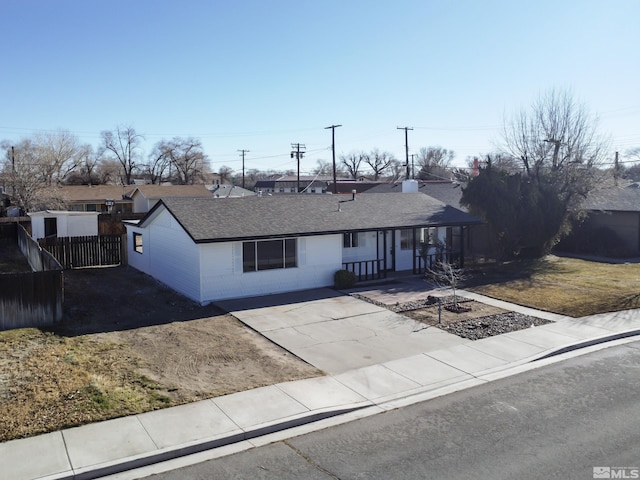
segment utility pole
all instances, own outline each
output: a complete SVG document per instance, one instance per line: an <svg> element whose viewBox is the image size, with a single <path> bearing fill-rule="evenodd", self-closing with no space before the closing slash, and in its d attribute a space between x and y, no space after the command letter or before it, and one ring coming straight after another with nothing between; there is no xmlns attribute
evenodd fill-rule
<svg viewBox="0 0 640 480"><path fill-rule="evenodd" d="M324 128L327 129L332 129L332 147L333 169L333 193L336 194L337 192L336 168L335 151L335 128L341 127L343 125L332 125Z"/></svg>
<svg viewBox="0 0 640 480"><path fill-rule="evenodd" d="M306 149L305 145L299 143L295 144L292 143L291 145L295 150L291 150L291 158L297 158L297 189L296 193L300 193L300 160L303 156L305 152L301 152L301 149Z"/></svg>
<svg viewBox="0 0 640 480"><path fill-rule="evenodd" d="M413 128L412 127L408 127L404 126L406 127L397 127L397 129L406 131L405 132L405 139L406 161L406 180L410 179L410 172L409 157L408 150L409 152L408 143L408 130L413 130Z"/></svg>
<svg viewBox="0 0 640 480"><path fill-rule="evenodd" d="M246 187L245 186L245 154L250 152L249 150L241 149L243 150L238 150L236 151L241 152L242 162L242 188Z"/></svg>

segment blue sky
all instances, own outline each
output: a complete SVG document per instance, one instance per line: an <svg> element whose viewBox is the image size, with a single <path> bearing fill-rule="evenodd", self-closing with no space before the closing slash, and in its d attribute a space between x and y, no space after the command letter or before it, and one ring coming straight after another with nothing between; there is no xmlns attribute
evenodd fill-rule
<svg viewBox="0 0 640 480"><path fill-rule="evenodd" d="M0 140L16 141L37 132L65 128L96 147L100 131L131 124L145 137L145 154L162 138L194 136L201 139L215 172L222 165L241 170L240 149L247 149L246 168L286 170L296 168L290 156L291 143L304 143L308 149L301 170L313 170L318 159L331 160L331 131L323 128L336 123L336 154L379 148L404 160L404 132L396 127L409 126L409 153L434 144L456 151L455 165L464 165L467 157L493 151L505 118L551 88L570 88L599 118L602 132L612 135L612 153L640 146L640 0L473 1L287 0L164 1L160 0L0 0L1 73Z"/></svg>

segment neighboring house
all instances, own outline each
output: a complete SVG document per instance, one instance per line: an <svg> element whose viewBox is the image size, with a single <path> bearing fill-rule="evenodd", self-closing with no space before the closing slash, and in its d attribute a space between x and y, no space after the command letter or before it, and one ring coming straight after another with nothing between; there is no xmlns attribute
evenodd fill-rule
<svg viewBox="0 0 640 480"><path fill-rule="evenodd" d="M252 196L256 195L256 193L250 190L239 187L234 185L224 184L220 184L216 185L207 186L215 198L227 198L231 197L235 198L239 197Z"/></svg>
<svg viewBox="0 0 640 480"><path fill-rule="evenodd" d="M327 192L341 194L351 194L354 190L358 193L362 193L367 192L371 189L379 185L384 182L366 180L362 178L358 180L348 179L337 179L335 186L335 193L334 190L334 184L332 180L328 182L327 188Z"/></svg>
<svg viewBox="0 0 640 480"><path fill-rule="evenodd" d="M626 183L622 185L607 185L590 192L583 207L589 212L588 223L589 229L594 230L601 227L605 227L616 233L624 243L628 250L629 254L633 256L640 255L640 183Z"/></svg>
<svg viewBox="0 0 640 480"><path fill-rule="evenodd" d="M222 199L188 198L163 198L140 222L126 222L130 266L148 274L201 304L224 299L286 292L332 285L335 272L345 268L367 277L383 274L388 271L419 271L425 266L420 254L422 242L441 243L452 260L464 256L464 237L468 226L480 223L477 218L425 195L408 193L403 195L391 194L342 196L324 195L280 195Z"/></svg>
<svg viewBox="0 0 640 480"><path fill-rule="evenodd" d="M47 191L47 195L52 199L52 202L63 205L66 210L83 212L128 213L132 212L133 201L128 196L136 186L110 185L81 185L77 186L65 186L53 187Z"/></svg>
<svg viewBox="0 0 640 480"><path fill-rule="evenodd" d="M446 180L436 181L425 181L413 180L414 184L414 190L432 197L446 204L451 205L464 211L468 210L459 203L462 196L462 190L463 186L459 182ZM403 186L404 182L394 182L390 183L381 183L367 190L366 193L399 193L403 191Z"/></svg>
<svg viewBox="0 0 640 480"><path fill-rule="evenodd" d="M56 211L50 210L33 212L27 214L31 219L31 235L34 240L38 240L43 238L60 237L93 236L98 235L98 218L99 212Z"/></svg>
<svg viewBox="0 0 640 480"><path fill-rule="evenodd" d="M354 190L358 193L362 193L380 184L382 182L370 181L363 179L357 180L337 178L335 192L333 186L333 177L324 175L320 176L300 176L299 184L296 175L289 175L280 177L276 179L257 181L254 187L255 192L265 194L296 193L299 187L300 193L342 193L351 194Z"/></svg>
<svg viewBox="0 0 640 480"><path fill-rule="evenodd" d="M212 194L203 184L197 184L195 185L139 185L134 187L128 195L133 202L133 213L146 213L163 197L211 198Z"/></svg>
<svg viewBox="0 0 640 480"><path fill-rule="evenodd" d="M261 180L257 181L254 187L254 192L263 194L286 193L294 193L298 192L298 185L300 193L314 193L321 194L327 192L328 183L332 177L322 176L300 176L299 183L297 175L290 175L280 177L276 179L266 180Z"/></svg>

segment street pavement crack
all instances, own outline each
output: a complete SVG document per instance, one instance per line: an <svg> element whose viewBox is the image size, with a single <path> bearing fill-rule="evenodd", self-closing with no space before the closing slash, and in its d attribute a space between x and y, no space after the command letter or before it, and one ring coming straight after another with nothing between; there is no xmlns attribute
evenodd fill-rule
<svg viewBox="0 0 640 480"><path fill-rule="evenodd" d="M303 452L291 444L287 439L282 442L286 445L310 465L317 470L323 473L328 476L332 479L337 480L341 480L340 478L331 472L324 468L319 465Z"/></svg>

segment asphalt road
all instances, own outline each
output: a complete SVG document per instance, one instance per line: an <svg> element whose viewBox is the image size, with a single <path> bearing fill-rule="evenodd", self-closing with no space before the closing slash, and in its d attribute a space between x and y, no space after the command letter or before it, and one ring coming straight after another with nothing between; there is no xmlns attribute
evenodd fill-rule
<svg viewBox="0 0 640 480"><path fill-rule="evenodd" d="M152 480L271 479L474 479L594 479L594 467L627 467L622 478L635 478L633 468L640 468L640 341L623 346L613 347L426 402L226 457L155 476Z"/></svg>

